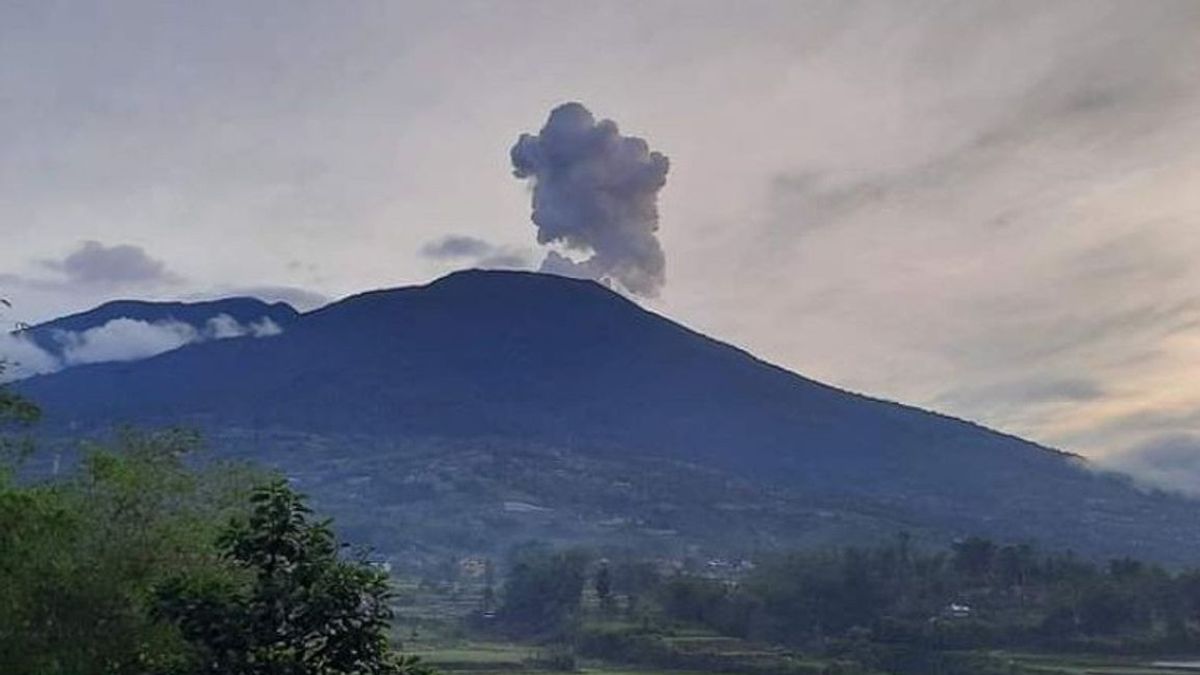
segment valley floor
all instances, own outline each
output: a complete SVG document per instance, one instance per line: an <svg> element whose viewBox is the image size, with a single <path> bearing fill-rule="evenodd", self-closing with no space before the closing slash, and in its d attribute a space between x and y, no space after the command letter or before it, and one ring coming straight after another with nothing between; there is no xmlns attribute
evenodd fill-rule
<svg viewBox="0 0 1200 675"><path fill-rule="evenodd" d="M568 672L538 662L544 655L537 646L507 643L465 640L452 645L415 644L413 652L445 675L543 675L554 672ZM1183 675L1200 672L1200 661L1180 660L1165 657L1161 659L1129 658L1095 655L1067 655L994 653L996 661L1007 664L1009 673L1027 675ZM584 675L701 675L714 672L742 672L735 670L678 670L581 658L572 672ZM779 663L779 672L841 673L834 663L814 659L801 662ZM756 672L770 672L770 664L762 660L769 654L747 652L744 645L730 644L726 654L729 658L756 657L759 662Z"/></svg>

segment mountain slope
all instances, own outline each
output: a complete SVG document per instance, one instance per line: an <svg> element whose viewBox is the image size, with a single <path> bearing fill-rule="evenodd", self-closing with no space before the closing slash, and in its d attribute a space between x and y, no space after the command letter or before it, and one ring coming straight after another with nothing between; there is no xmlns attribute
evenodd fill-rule
<svg viewBox="0 0 1200 675"><path fill-rule="evenodd" d="M186 302L160 302L125 300L109 302L87 311L55 319L26 329L21 333L47 353L59 358L63 357L65 345L71 341L63 335L77 335L103 327L113 321L127 320L148 324L176 323L185 325L197 331L204 331L215 318L226 317L240 326L249 326L268 319L281 329L289 325L300 315L295 309L283 302L269 304L255 298L239 297L208 301Z"/></svg>
<svg viewBox="0 0 1200 675"><path fill-rule="evenodd" d="M965 531L1044 540L1100 554L1135 553L1176 561L1200 552L1193 502L1136 491L1125 482L1089 472L1078 459L958 420L833 389L775 367L664 319L591 282L528 273L460 272L426 286L364 293L301 316L272 340L233 339L195 344L141 362L83 366L26 381L20 388L46 407L50 425L86 429L117 423L192 423L226 436L235 429L256 439L288 437L357 438L355 447L335 443L329 475L361 476L344 466L374 466L367 478L391 470L422 474L411 461L420 448L441 447L441 458L466 457L486 443L491 456L516 456L530 448L546 467L557 466L563 481L581 485L586 473L607 472L614 485L633 467L656 463L662 499L675 504L655 517L654 531L677 531L675 521L702 522L693 492L708 484L704 504L722 499L718 485L728 484L733 506L757 494L758 517L736 521L763 531L741 546L773 546L805 541L805 526L776 517L803 508L870 515L872 531L894 527L926 530L948 537ZM586 518L638 520L636 509L622 515L618 497L609 505L572 504L568 494L554 509ZM259 449L289 471L305 470L299 455ZM497 503L514 487L460 464L489 486ZM397 488L369 493L374 505L408 498ZM717 544L729 537L697 525L695 539ZM341 488L311 475L332 496Z"/></svg>

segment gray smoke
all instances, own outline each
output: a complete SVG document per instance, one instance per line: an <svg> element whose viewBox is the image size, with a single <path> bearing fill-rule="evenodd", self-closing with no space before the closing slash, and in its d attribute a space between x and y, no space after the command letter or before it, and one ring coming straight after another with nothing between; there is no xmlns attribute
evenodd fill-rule
<svg viewBox="0 0 1200 675"><path fill-rule="evenodd" d="M510 152L515 177L531 179L532 187L532 219L538 230L537 241L545 246L555 244L586 257L578 261L555 250L549 251L540 268L545 272L617 282L631 292L647 296L656 296L665 280L665 257L657 236L658 224L657 196L666 181L669 164L667 156L650 151L645 139L622 136L613 120L597 121L582 104L572 102L555 107L538 135L522 134Z"/></svg>

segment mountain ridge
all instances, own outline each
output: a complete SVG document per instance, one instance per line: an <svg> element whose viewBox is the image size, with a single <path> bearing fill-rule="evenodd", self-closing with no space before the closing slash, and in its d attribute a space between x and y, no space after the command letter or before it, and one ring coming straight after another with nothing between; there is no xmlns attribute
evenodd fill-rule
<svg viewBox="0 0 1200 675"><path fill-rule="evenodd" d="M544 460L582 487L589 478L571 473L585 466L613 477L648 461L669 463L658 525L690 521L698 539L719 544L718 532L703 533L700 505L684 490L720 491L691 467L787 500L786 513L829 501L923 525L946 536L973 531L1064 543L1091 552L1117 553L1116 541L1160 559L1178 559L1200 553L1193 502L1139 491L1123 480L1095 473L1082 458L946 415L842 390L788 371L667 319L593 282L533 273L465 271L419 286L363 292L299 316L284 333L269 340L224 340L194 344L139 362L87 365L21 382L20 389L45 405L51 428L89 429L125 422L138 424L187 423L219 436L233 430L259 438L302 438L288 443L326 446L330 475L361 480L352 467L372 465L423 476L426 469L409 462L424 447L446 447L446 457L460 458L470 478L499 496L512 487L479 473L476 447L545 448ZM554 507L582 509L578 517L634 518L602 486L592 485L600 502ZM804 542L804 529L784 519L748 546ZM266 457L286 471L307 471L297 454L241 445L237 453ZM376 506L401 503L405 488L399 485L376 494ZM482 523L494 506L471 502ZM341 439L339 449L318 439ZM531 463L518 476L537 471Z"/></svg>

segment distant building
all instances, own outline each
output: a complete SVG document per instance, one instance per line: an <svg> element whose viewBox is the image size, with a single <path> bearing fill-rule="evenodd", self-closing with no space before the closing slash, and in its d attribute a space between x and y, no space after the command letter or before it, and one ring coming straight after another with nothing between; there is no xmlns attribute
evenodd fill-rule
<svg viewBox="0 0 1200 675"><path fill-rule="evenodd" d="M969 605L956 603L950 603L944 608L942 613L943 617L955 619L969 618L972 614L972 610Z"/></svg>

